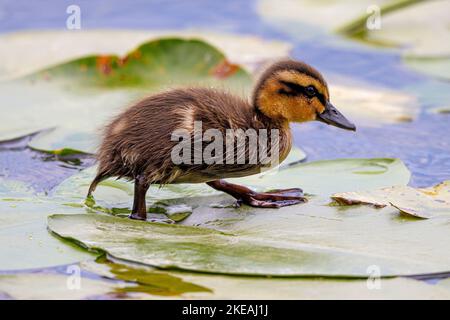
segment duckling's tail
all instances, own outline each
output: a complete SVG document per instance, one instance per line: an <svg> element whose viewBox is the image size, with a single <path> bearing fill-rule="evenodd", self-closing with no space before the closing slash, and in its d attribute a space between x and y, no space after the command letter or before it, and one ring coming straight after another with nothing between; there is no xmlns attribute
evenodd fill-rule
<svg viewBox="0 0 450 320"><path fill-rule="evenodd" d="M110 177L110 176L103 172L102 172L98 174L97 175L92 182L89 188L89 190L87 196L87 197L91 197L93 192L94 192L98 184L104 180Z"/></svg>

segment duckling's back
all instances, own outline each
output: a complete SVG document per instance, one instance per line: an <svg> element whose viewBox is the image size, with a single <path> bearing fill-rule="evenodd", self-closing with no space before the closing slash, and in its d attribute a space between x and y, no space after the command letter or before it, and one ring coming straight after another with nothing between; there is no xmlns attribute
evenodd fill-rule
<svg viewBox="0 0 450 320"><path fill-rule="evenodd" d="M247 101L233 95L213 89L203 88L190 88L188 89L177 89L152 95L136 103L117 116L111 123L106 126L98 154L99 174L106 177L112 176L123 177L133 179L140 175L144 176L148 183L205 182L221 177L246 175L256 173L259 169L254 165L247 164L232 166L227 165L183 164L174 164L171 157L172 149L180 142L172 140L172 133L182 130L189 133L193 136L195 125L201 123L201 130L218 129L224 136L227 129L255 129L264 128L265 124L258 120L255 114L255 110Z"/></svg>

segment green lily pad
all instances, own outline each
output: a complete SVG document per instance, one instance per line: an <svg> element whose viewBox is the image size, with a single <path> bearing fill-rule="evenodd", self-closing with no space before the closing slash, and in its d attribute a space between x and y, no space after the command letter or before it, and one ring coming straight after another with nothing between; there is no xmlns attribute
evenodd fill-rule
<svg viewBox="0 0 450 320"><path fill-rule="evenodd" d="M450 8L450 3L445 0L432 1L416 0L391 1L387 4L395 8L395 4L404 4L396 7L400 10L394 10L389 13L383 14L383 7L381 7L382 14L381 21L381 28L377 30L366 30L364 37L365 41L377 43L389 43L403 49L406 56L427 57L449 56L450 52L450 46L449 41L446 41L450 35L448 25L448 17L447 13Z"/></svg>
<svg viewBox="0 0 450 320"><path fill-rule="evenodd" d="M53 232L66 239L73 239L90 249L105 251L112 257L154 266L165 269L177 269L201 272L242 275L279 276L320 275L329 275L336 276L357 275L361 276L366 274L367 265L381 262L385 265L396 265L399 269L391 269L390 272L397 272L410 269L409 263L386 259L378 259L356 255L349 252L345 253L340 253L329 250L269 241L263 239L222 233L211 229L155 223L143 223L132 220L103 215L51 215L48 220L48 226ZM353 261L352 267L346 267L343 261ZM330 269L329 265L335 266L334 273Z"/></svg>
<svg viewBox="0 0 450 320"><path fill-rule="evenodd" d="M276 2L268 0L259 0L257 9L259 14L268 22L280 28L284 31L292 33L299 37L305 38L333 31L352 20L357 19L362 15L365 16L367 8L374 2L367 0L362 1L340 0L317 1L303 0L292 1L288 0L283 0ZM389 2L389 0L380 0L377 4L384 4ZM304 29L301 29L302 25Z"/></svg>
<svg viewBox="0 0 450 320"><path fill-rule="evenodd" d="M229 180L237 183L241 183L261 189L276 189L302 187L309 194L328 195L334 192L339 192L350 191L352 186L354 190L369 190L379 188L383 186L402 185L406 185L409 181L410 177L410 173L403 163L403 162L397 159L380 158L378 159L343 159L319 161L311 162L292 166L285 170L281 170L275 173L269 172L247 177Z"/></svg>
<svg viewBox="0 0 450 320"><path fill-rule="evenodd" d="M70 61L76 58L102 53L115 54L121 56L126 55L130 48L135 48L145 42L156 39L175 36L185 39L197 38L206 41L226 54L230 61L250 68L269 59L274 59L287 56L292 45L286 42L266 39L254 36L232 33L232 34L212 32L203 30L153 30L93 29L89 28L70 33L63 30L28 31L28 30L10 33L3 33L0 37L0 60L8 62L0 67L0 79L16 78L46 68L50 65ZM44 46L47 50L41 50Z"/></svg>
<svg viewBox="0 0 450 320"><path fill-rule="evenodd" d="M361 204L368 204L377 207L383 207L390 205L400 210L402 213L421 218L429 218L444 215L450 216L450 181L445 181L435 186L424 189L417 189L406 186L398 186L369 191L337 193L331 197L339 203L346 205Z"/></svg>
<svg viewBox="0 0 450 320"><path fill-rule="evenodd" d="M43 268L77 262L82 260L93 259L95 256L68 242L63 243L50 234L46 228L46 218L50 213L65 210L62 212L80 212L80 208L72 208L36 198L17 198L0 199L0 244L0 255L8 258L2 259L0 266L0 270L15 270L22 269Z"/></svg>
<svg viewBox="0 0 450 320"><path fill-rule="evenodd" d="M156 289L156 294L164 293L167 287L172 294L170 298L193 299L288 299L362 299L445 299L450 296L450 292L432 285L419 281L399 278L393 279L381 279L371 278L364 280L309 278L291 278L287 279L277 278L236 277L171 271L167 272L137 265L121 264L104 261L100 263L88 262L81 264L82 269L100 275L109 279L120 280L123 274L133 275L125 279L141 284L147 284ZM157 280L169 277L170 280L161 283ZM186 284L180 284L182 278ZM179 288L187 288L184 292ZM120 274L115 270L121 270Z"/></svg>
<svg viewBox="0 0 450 320"><path fill-rule="evenodd" d="M446 245L435 246L437 240L441 244L450 243L450 236L446 227L446 220L414 221L401 216L396 209L386 208L379 210L366 207L344 208L329 205L327 197L335 190L347 191L356 189L369 190L392 185L407 185L410 174L401 161L390 159L343 159L331 161L322 161L291 166L280 170L277 174L260 176L253 184L260 188L301 187L318 195L305 204L275 209L213 207L215 203L234 200L226 195L181 198L170 203L191 206L194 212L180 223L183 225L169 225L141 222L103 215L58 215L49 217L49 228L64 238L73 239L87 247L107 252L114 258L141 263L162 268L172 268L213 273L257 275L296 276L305 275L365 277L370 266L378 266L382 276L405 275L447 271L450 265ZM255 181L253 177L238 179L242 182ZM297 185L296 176L302 181Z"/></svg>
<svg viewBox="0 0 450 320"><path fill-rule="evenodd" d="M102 256L95 261L87 261L80 264L82 269L109 279L125 281L135 283L141 287L142 292L157 296L177 296L191 292L212 292L209 288L197 285L193 283L184 281L180 276L167 273L150 267L142 266L136 266L132 267L125 264L115 263L109 261ZM136 287L131 287L129 291L136 290ZM125 288L120 291L125 291L129 288Z"/></svg>
<svg viewBox="0 0 450 320"><path fill-rule="evenodd" d="M209 286L213 291L213 295L206 293L188 293L183 296L198 299L265 299L308 300L365 300L432 299L444 300L449 299L450 293L444 289L419 281L401 278L374 280L365 280L313 279L306 278L282 279L278 278L264 279L245 277L230 277L190 274L182 277L187 281L192 281L198 285Z"/></svg>
<svg viewBox="0 0 450 320"><path fill-rule="evenodd" d="M448 19L447 13L450 8L450 3L445 0L436 1L414 0L388 0L378 1L374 5L373 1L350 1L334 0L325 2L304 0L293 1L285 0L275 2L268 0L259 0L258 11L262 17L282 30L298 38L323 37L328 34L334 32L344 35L355 40L379 47L396 48L400 50L407 65L417 71L443 79L449 79L449 59L450 49ZM348 46L349 44L332 37L333 45ZM368 24L379 18L379 26L369 29Z"/></svg>
<svg viewBox="0 0 450 320"><path fill-rule="evenodd" d="M75 276L71 274L66 275L47 273L23 273L17 274L0 275L0 292L6 297L10 299L27 300L71 300L109 298L134 298L143 298L143 294L139 291L141 286L114 282L109 281L95 280L87 278L79 278L79 287L77 284L78 280L71 279ZM124 293L134 293L128 296Z"/></svg>
<svg viewBox="0 0 450 320"><path fill-rule="evenodd" d="M29 147L35 150L47 152L61 156L82 153L95 153L96 149L95 144L98 138L91 132L86 132L75 130L69 130L59 127L46 130L40 132L35 136L32 139L28 144ZM66 147L70 145L70 148Z"/></svg>
<svg viewBox="0 0 450 320"><path fill-rule="evenodd" d="M35 191L24 183L0 178L0 256L5 257L0 264L0 270L12 270L42 268L71 263L96 257L68 242L63 243L47 232L46 221L48 215L55 212L78 213L84 213L84 210L63 205L59 202L41 195L37 195Z"/></svg>
<svg viewBox="0 0 450 320"><path fill-rule="evenodd" d="M47 69L30 76L31 80L60 81L69 84L86 87L105 87L109 88L120 87L152 86L157 88L164 85L200 83L204 81L209 82L216 80L234 78L234 81L240 80L239 87L246 84L249 79L248 74L241 68L228 62L222 53L210 45L203 41L195 39L166 38L152 41L140 46L123 57L111 55L100 55L82 58L53 67ZM229 84L233 84L232 80Z"/></svg>
<svg viewBox="0 0 450 320"><path fill-rule="evenodd" d="M74 282L69 279L70 275L46 273L28 273L0 275L0 296L5 299L33 300L40 299L56 300L93 299L159 299L168 297L172 299L221 299L225 300L238 299L378 299L449 299L450 293L443 281L437 285L430 285L420 281L400 278L375 280L297 279L238 277L204 275L200 274L153 271L147 269L114 264L95 266L91 265L82 265L82 269L99 274L105 278L117 280L115 282L81 277L79 290L73 286ZM130 282L124 283L119 279L125 272ZM116 272L115 268L119 268L120 272Z"/></svg>
<svg viewBox="0 0 450 320"><path fill-rule="evenodd" d="M250 87L251 79L248 73L240 67L229 62L221 52L203 41L192 39L165 38L152 41L144 44L123 57L100 55L81 58L46 69L21 79L1 83L0 88L1 103L9 110L0 120L0 138L10 139L14 137L11 133L16 131L21 134L24 127L29 128L33 132L53 127L58 129L38 134L29 146L41 150L55 152L93 152L98 143L98 129L113 115L137 99L164 88L185 85L203 85L221 87L243 94Z"/></svg>

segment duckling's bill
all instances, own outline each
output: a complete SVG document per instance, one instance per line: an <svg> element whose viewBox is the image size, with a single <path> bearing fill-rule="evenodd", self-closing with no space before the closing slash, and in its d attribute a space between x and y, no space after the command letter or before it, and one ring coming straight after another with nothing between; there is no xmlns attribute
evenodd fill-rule
<svg viewBox="0 0 450 320"><path fill-rule="evenodd" d="M356 131L356 126L352 123L340 112L334 107L331 103L327 102L325 110L321 113L317 113L317 120L325 123L331 125L344 129L354 131Z"/></svg>

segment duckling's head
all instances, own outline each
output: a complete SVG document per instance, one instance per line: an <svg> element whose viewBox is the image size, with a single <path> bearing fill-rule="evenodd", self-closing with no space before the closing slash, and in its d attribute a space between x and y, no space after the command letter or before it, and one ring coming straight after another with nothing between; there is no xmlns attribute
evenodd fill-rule
<svg viewBox="0 0 450 320"><path fill-rule="evenodd" d="M284 60L276 63L267 69L262 75L254 91L253 103L263 114L269 118L292 122L303 122L316 120L348 130L356 130L355 126L342 115L330 102L330 98L327 84L322 75L314 68L302 62L290 60Z"/></svg>

